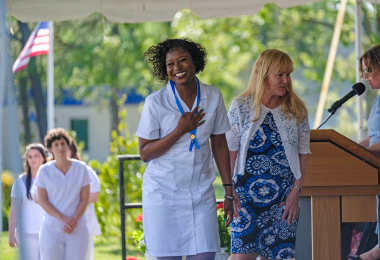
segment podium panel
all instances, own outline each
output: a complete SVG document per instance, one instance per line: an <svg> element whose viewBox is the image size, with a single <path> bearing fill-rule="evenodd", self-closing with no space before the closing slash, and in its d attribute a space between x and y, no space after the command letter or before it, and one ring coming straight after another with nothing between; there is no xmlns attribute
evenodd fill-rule
<svg viewBox="0 0 380 260"><path fill-rule="evenodd" d="M311 221L312 255L312 260L334 260L341 259L340 244L340 227L343 222L376 222L376 194L380 194L379 178L380 158L376 155L356 143L333 130L311 130L311 154L309 158L308 168L301 196L311 196Z"/></svg>
<svg viewBox="0 0 380 260"><path fill-rule="evenodd" d="M361 185L373 185L374 183L378 184L378 170L366 162L356 157L350 153L344 150L332 143L328 142L311 142L310 148L312 153L309 157L307 176L304 183L304 187L311 186L338 186Z"/></svg>

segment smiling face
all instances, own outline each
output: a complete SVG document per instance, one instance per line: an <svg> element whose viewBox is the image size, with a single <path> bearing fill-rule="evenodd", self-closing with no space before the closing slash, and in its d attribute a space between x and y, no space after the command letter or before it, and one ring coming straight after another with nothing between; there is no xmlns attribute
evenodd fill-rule
<svg viewBox="0 0 380 260"><path fill-rule="evenodd" d="M367 67L366 62L367 64L371 64L370 63L368 59L367 62L364 61L364 58L362 61L362 66L363 70L368 70L372 71L367 73L368 74L363 74L365 79L373 90L378 89L380 89L380 73L378 69L370 66L370 68Z"/></svg>
<svg viewBox="0 0 380 260"><path fill-rule="evenodd" d="M188 85L195 81L195 66L192 58L190 54L181 48L177 49L173 49L167 53L166 58L166 68L168 76L176 85Z"/></svg>
<svg viewBox="0 0 380 260"><path fill-rule="evenodd" d="M27 159L29 167L33 170L38 170L38 169L44 162L44 158L40 151L37 149L35 149L31 148L27 153Z"/></svg>
<svg viewBox="0 0 380 260"><path fill-rule="evenodd" d="M54 154L54 157L59 160L66 158L67 154L67 152L69 149L69 147L65 139L63 137L52 142L51 147L50 149L49 147L49 151Z"/></svg>
<svg viewBox="0 0 380 260"><path fill-rule="evenodd" d="M276 67L272 66L269 71L268 77L267 77L265 86L264 95L269 96L284 96L286 92L287 87L291 81L290 76L290 71L280 70L278 72Z"/></svg>

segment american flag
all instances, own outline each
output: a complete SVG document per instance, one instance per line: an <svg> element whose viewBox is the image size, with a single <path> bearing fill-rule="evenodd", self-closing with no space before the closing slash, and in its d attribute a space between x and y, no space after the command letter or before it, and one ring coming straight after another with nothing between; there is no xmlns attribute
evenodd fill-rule
<svg viewBox="0 0 380 260"><path fill-rule="evenodd" d="M17 72L22 70L27 67L31 57L38 55L43 55L48 54L49 50L49 35L48 22L44 21L45 22L39 22L30 36L23 49L13 65L12 70L13 68L13 73L17 73Z"/></svg>

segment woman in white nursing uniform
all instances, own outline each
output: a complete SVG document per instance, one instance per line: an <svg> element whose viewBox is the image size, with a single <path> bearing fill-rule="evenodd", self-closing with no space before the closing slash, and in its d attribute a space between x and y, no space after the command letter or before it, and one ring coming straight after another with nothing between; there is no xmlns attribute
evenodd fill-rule
<svg viewBox="0 0 380 260"><path fill-rule="evenodd" d="M89 233L89 244L88 249L85 260L89 260L94 259L94 237L101 235L100 227L96 217L95 212L94 203L96 203L98 199L98 193L101 189L100 181L96 173L91 167L87 165L87 168L91 179L90 188L90 192L89 203L86 209L85 214L87 221L87 226ZM70 142L69 148L67 152L67 157L72 159L81 160L78 150L77 145L75 141L71 139Z"/></svg>
<svg viewBox="0 0 380 260"><path fill-rule="evenodd" d="M12 199L9 220L9 245L12 247L19 246L20 259L25 260L39 260L40 258L39 237L38 236L43 218L44 212L41 206L34 202L32 195L32 191L34 187L34 181L36 178L39 167L45 163L46 163L46 156L44 146L35 142L34 144L27 145L25 155L25 173L20 176L13 185L11 195Z"/></svg>
<svg viewBox="0 0 380 260"><path fill-rule="evenodd" d="M65 130L61 128L57 128L49 131L45 137L45 145L53 155L55 159L47 163L40 167L35 184L37 187L37 201L45 211L45 216L40 233L40 248L42 260L81 260L85 259L88 247L89 239L89 235L84 214L89 200L91 179L85 163L77 160L67 158L67 152L70 138Z"/></svg>
<svg viewBox="0 0 380 260"><path fill-rule="evenodd" d="M220 173L225 190L225 201L224 205L226 222L226 226L230 224L233 216L232 195L232 181L230 170L229 153L225 134L230 128L221 92L214 87L201 83L195 76L204 69L206 61L206 50L199 44L187 39L168 39L154 46L150 47L144 55L153 66L153 74L157 80L168 82L167 86L153 93L146 98L138 129L136 134L139 138L139 149L142 160L149 163L143 178L143 219L144 237L148 253L160 260L176 260L185 255L191 260L214 260L216 252L220 252L220 242L218 229L215 194L211 183L215 180L213 155ZM209 142L211 138L211 149Z"/></svg>

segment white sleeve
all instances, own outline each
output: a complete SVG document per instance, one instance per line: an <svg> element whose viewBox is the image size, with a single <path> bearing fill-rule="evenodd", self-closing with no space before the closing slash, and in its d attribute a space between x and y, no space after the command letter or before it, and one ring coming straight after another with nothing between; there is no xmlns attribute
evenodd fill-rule
<svg viewBox="0 0 380 260"><path fill-rule="evenodd" d="M310 131L309 122L307 117L304 117L304 118L300 123L298 126L298 135L299 133L298 140L298 148L299 154L311 154L310 147Z"/></svg>
<svg viewBox="0 0 380 260"><path fill-rule="evenodd" d="M90 188L90 193L100 192L99 191L101 190L100 181L96 173L91 167L87 166L88 171L91 179Z"/></svg>
<svg viewBox="0 0 380 260"><path fill-rule="evenodd" d="M20 186L20 182L21 184L23 183L19 181L22 179L20 178L18 178L14 183L12 187L11 193L11 197L14 198L21 198L23 197L22 192L22 187Z"/></svg>
<svg viewBox="0 0 380 260"><path fill-rule="evenodd" d="M136 132L136 136L149 140L155 140L160 138L160 125L158 109L155 103L150 100L149 95L145 100L144 107L141 116L139 124Z"/></svg>
<svg viewBox="0 0 380 260"><path fill-rule="evenodd" d="M81 165L82 168L83 166L83 168L85 172L84 171L84 176L82 182L82 187L86 186L90 184L91 184L92 180L89 173L87 165Z"/></svg>
<svg viewBox="0 0 380 260"><path fill-rule="evenodd" d="M214 125L213 129L212 134L216 135L221 134L223 134L230 130L230 124L228 119L226 110L222 94L218 89L218 106L216 110L216 116Z"/></svg>
<svg viewBox="0 0 380 260"><path fill-rule="evenodd" d="M44 177L45 171L43 166L41 166L38 171L37 173L37 177L34 183L35 186L38 187L42 188L47 189L44 179Z"/></svg>
<svg viewBox="0 0 380 260"><path fill-rule="evenodd" d="M238 102L235 100L233 100L229 109L228 116L229 121L231 126L231 129L226 133L226 137L228 145L230 151L237 151L239 150L240 142L240 127L241 123L240 122L239 113Z"/></svg>

